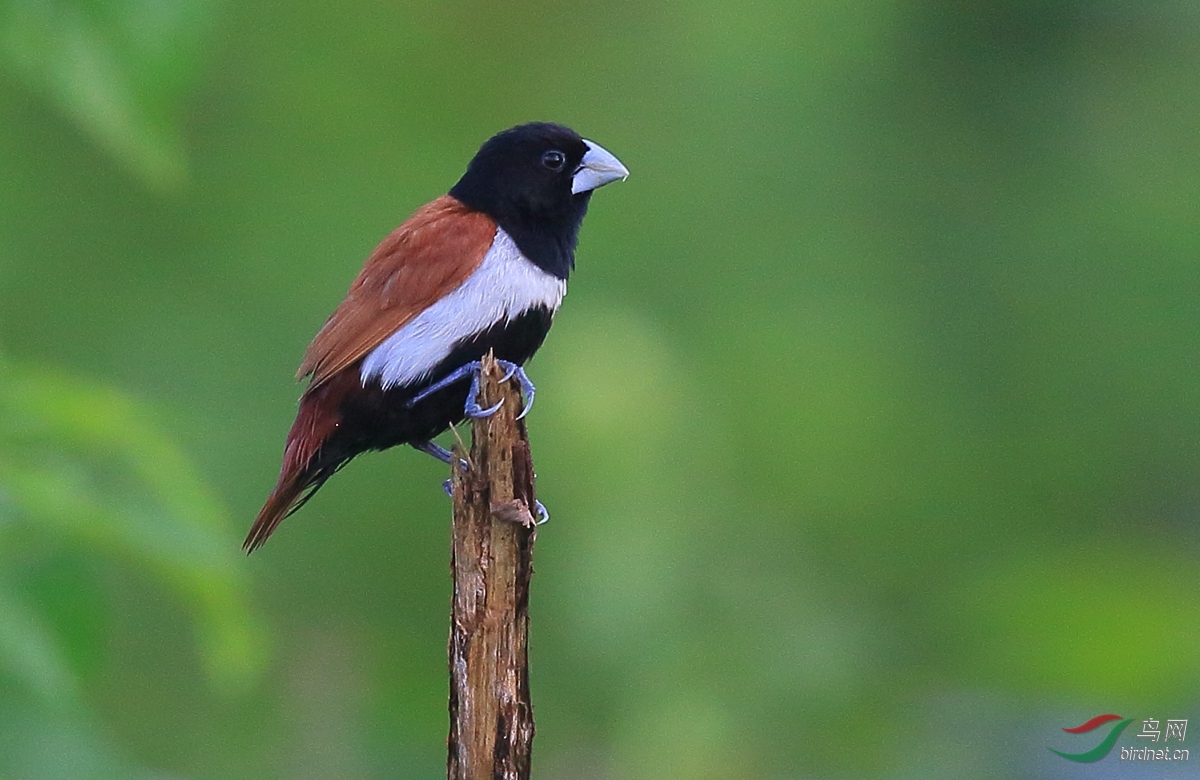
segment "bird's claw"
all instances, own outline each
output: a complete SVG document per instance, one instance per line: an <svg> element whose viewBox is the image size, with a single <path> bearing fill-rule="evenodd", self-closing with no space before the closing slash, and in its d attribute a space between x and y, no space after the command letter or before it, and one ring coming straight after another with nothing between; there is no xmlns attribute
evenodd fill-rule
<svg viewBox="0 0 1200 780"><path fill-rule="evenodd" d="M453 458L453 454L448 450L434 442L430 441L426 441L411 445L416 449L427 454L448 465L450 464ZM468 462L460 458L459 460L460 466L464 471L468 469Z"/></svg>
<svg viewBox="0 0 1200 780"><path fill-rule="evenodd" d="M485 418L490 416L496 412L501 406L504 401L498 401L492 406L485 409L478 404L479 384L479 371L478 368L474 371L464 407L464 413L468 416L474 418Z"/></svg>
<svg viewBox="0 0 1200 780"><path fill-rule="evenodd" d="M481 361L473 361L460 367L437 382L424 389L410 400L407 405L411 407L434 393L470 376L471 382L464 406L464 413L471 418L485 418L495 413L502 404L502 400L487 408L482 407L478 402ZM523 419L532 407L536 389L522 368L518 364L505 360L496 360L497 364L506 371L500 382L507 381L515 377L519 384L525 404L516 419Z"/></svg>
<svg viewBox="0 0 1200 780"><path fill-rule="evenodd" d="M495 413L502 405L501 401L488 408L481 407L478 400L481 363L474 361L459 368L413 397L408 403L410 407L432 394L471 375L471 382L464 407L464 414L474 418L487 417ZM500 382L517 378L525 403L517 419L523 419L532 407L536 388L519 365L507 360L496 360L497 364L506 371ZM447 464L453 460L452 453L434 442L429 441L412 445L417 449L430 455ZM535 500L536 517L533 525L541 525L549 521L550 515L543 503ZM448 479L441 484L448 497L453 495L452 480ZM461 468L468 469L467 461L460 459Z"/></svg>
<svg viewBox="0 0 1200 780"><path fill-rule="evenodd" d="M511 368L505 378L505 382L515 376L519 384L524 401L523 408L516 418L518 420L523 419L528 413L532 407L534 400L536 389L532 382L528 377L521 366L514 364L510 364Z"/></svg>
<svg viewBox="0 0 1200 780"><path fill-rule="evenodd" d="M536 516L533 523L535 527L545 524L550 518L550 514L542 502L535 500L535 506ZM453 488L452 479L445 479L442 484L442 488L447 496L453 498Z"/></svg>

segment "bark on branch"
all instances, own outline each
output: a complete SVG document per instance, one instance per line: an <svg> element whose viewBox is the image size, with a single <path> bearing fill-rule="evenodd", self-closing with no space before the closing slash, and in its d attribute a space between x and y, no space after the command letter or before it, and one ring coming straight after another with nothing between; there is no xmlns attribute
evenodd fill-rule
<svg viewBox="0 0 1200 780"><path fill-rule="evenodd" d="M528 599L535 531L532 523L535 504L532 461L524 423L516 418L522 406L516 382L499 383L503 373L489 354L483 361L480 402L485 408L503 398L503 406L493 415L473 422L473 442L469 457L456 449L457 456L468 458L469 469L452 468L453 502L453 535L452 562L454 589L449 643L450 699L450 731L448 741L448 777L452 780L528 780L534 726L528 681Z"/></svg>

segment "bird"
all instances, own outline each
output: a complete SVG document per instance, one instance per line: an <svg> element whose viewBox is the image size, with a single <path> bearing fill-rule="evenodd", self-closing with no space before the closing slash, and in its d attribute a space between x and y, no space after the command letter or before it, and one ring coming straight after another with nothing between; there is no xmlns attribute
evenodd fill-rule
<svg viewBox="0 0 1200 780"><path fill-rule="evenodd" d="M610 152L561 124L534 121L504 130L484 142L450 191L418 209L375 248L340 303L306 349L296 379L308 379L286 441L278 479L242 545L248 553L260 547L286 517L301 508L332 475L359 454L407 445L449 463L451 454L432 439L467 416L486 416L476 400L479 360L490 351L522 384L527 412L535 390L522 368L541 346L566 293L581 224L595 189L629 176L629 170Z"/></svg>

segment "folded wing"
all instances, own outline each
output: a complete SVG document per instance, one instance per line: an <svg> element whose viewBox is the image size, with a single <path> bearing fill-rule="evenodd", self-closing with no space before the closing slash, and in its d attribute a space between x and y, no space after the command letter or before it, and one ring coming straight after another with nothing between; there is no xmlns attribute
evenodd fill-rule
<svg viewBox="0 0 1200 780"><path fill-rule="evenodd" d="M344 299L309 346L298 373L298 377L313 377L306 393L311 393L339 372L356 363L411 319L461 284L479 267L495 236L496 224L484 214L469 209L451 196L442 196L423 207L385 239L372 253Z"/></svg>
<svg viewBox="0 0 1200 780"><path fill-rule="evenodd" d="M300 507L324 481L346 461L334 451L321 458L321 450L339 430L342 403L362 388L359 370L361 360L405 324L463 283L478 268L496 236L496 225L489 217L468 208L452 197L444 196L421 208L374 249L346 296L308 347L297 376L312 376L287 439L279 481L255 521L245 542L247 551L259 547L286 516Z"/></svg>

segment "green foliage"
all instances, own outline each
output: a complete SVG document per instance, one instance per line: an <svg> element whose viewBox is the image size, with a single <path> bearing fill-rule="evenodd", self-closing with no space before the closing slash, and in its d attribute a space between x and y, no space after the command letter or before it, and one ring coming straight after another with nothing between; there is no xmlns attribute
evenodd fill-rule
<svg viewBox="0 0 1200 780"><path fill-rule="evenodd" d="M481 141L499 128L538 117L567 122L619 155L633 175L593 198L568 299L531 371L540 393L530 421L542 498L555 517L539 534L531 616L539 768L548 778L1061 777L1045 741L1098 712L1182 718L1200 697L1197 503L1200 255L1199 30L1192 5L1055 2L654 3L320 2L223 4L223 16L195 0L100 3L3 0L0 23L0 262L0 331L19 364L4 366L0 424L0 670L29 702L86 701L90 727L138 763L199 777L438 777L444 767L447 504L437 488L445 469L408 451L356 459L247 562L188 463L193 461L245 529L273 482L298 389L289 381L300 354L374 244L419 204L447 190ZM278 628L278 664L256 697L207 698L207 686L238 691L260 661L242 571ZM158 422L123 396L30 368L50 363L148 398ZM188 677L197 643L207 676ZM112 155L150 187L133 187Z"/></svg>
<svg viewBox="0 0 1200 780"><path fill-rule="evenodd" d="M24 690L13 698L32 702L30 711L19 712L10 701L1 732L45 729L75 744L71 751L79 760L109 762L89 726L77 676L56 630L27 597L20 573L36 568L38 560L65 547L144 571L174 593L192 617L204 665L212 682L221 690L244 690L262 668L264 631L250 613L235 540L225 525L224 513L179 449L156 428L148 411L117 391L23 365L0 361L0 572L0 675ZM6 733L1 736L18 744L40 744ZM107 770L69 776L122 776ZM56 776L43 767L36 776Z"/></svg>
<svg viewBox="0 0 1200 780"><path fill-rule="evenodd" d="M148 186L158 189L179 188L186 177L186 156L179 118L185 92L194 80L198 47L212 11L208 0L110 0L102 3L86 0L5 0L0 3L0 64L62 112Z"/></svg>

